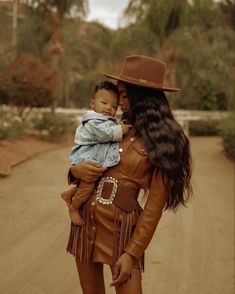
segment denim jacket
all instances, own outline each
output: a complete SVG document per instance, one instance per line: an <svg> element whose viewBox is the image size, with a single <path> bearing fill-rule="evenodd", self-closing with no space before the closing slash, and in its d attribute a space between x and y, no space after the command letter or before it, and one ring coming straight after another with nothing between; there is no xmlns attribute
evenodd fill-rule
<svg viewBox="0 0 235 294"><path fill-rule="evenodd" d="M93 161L102 165L105 167L108 167L116 165L120 161L119 146L118 142L122 140L122 130L121 126L115 118L110 116L106 116L102 114L97 113L93 111L87 111L85 115L82 118L81 125L76 129L75 136L75 144L71 150L70 159L70 164L75 164L86 161Z"/></svg>

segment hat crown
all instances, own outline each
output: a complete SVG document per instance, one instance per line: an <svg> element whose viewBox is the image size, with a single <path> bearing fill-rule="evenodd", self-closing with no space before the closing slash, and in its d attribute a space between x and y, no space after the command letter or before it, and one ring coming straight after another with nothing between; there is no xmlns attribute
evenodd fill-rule
<svg viewBox="0 0 235 294"><path fill-rule="evenodd" d="M149 88L171 92L180 90L179 88L175 88L169 87L164 85L164 81L166 69L166 64L162 61L156 58L140 55L132 55L126 57L123 62L121 68L119 75L115 75L104 73L104 75L112 79L113 79L134 85Z"/></svg>
<svg viewBox="0 0 235 294"><path fill-rule="evenodd" d="M134 55L132 56L127 56L123 62L121 70L119 74L120 77L126 78L138 81L144 83L146 80L146 83L152 83L157 85L162 86L164 81L166 65L165 63L157 59L145 56Z"/></svg>

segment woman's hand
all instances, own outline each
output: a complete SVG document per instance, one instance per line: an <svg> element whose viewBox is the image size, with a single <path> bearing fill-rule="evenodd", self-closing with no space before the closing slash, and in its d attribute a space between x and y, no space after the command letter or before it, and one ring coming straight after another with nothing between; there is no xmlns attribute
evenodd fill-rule
<svg viewBox="0 0 235 294"><path fill-rule="evenodd" d="M96 163L91 161L87 161L87 162L80 163L71 167L71 172L75 178L80 179L87 182L93 182L97 180L98 178L102 176L103 172L107 170L107 168L103 167L100 165Z"/></svg>
<svg viewBox="0 0 235 294"><path fill-rule="evenodd" d="M115 286L117 286L127 281L130 277L131 271L133 267L135 259L133 256L125 252L119 258L115 264L115 265L112 271L113 279L113 280L110 285L110 287Z"/></svg>

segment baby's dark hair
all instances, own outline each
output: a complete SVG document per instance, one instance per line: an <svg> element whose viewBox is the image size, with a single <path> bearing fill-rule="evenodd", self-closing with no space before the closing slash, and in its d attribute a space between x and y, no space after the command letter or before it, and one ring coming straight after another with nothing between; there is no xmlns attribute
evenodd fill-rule
<svg viewBox="0 0 235 294"><path fill-rule="evenodd" d="M94 95L95 95L97 91L103 89L114 92L119 98L119 92L117 86L113 83L107 80L105 80L95 85L94 90Z"/></svg>

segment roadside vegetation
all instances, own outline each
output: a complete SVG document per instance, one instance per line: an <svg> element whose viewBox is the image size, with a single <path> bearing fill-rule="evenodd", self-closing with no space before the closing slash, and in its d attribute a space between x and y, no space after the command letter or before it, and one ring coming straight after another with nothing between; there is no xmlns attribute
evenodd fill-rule
<svg viewBox="0 0 235 294"><path fill-rule="evenodd" d="M31 1L18 0L18 14L13 14L13 4L9 1L0 2L0 104L5 106L1 108L0 139L19 136L33 129L44 133L44 137L55 138L55 134L63 135L73 129L73 123L68 116L58 116L55 111L56 107L75 108L88 107L88 102L92 94L93 85L104 78L102 72L118 72L123 57L130 54L144 54L160 58L167 63L166 83L183 89L179 93L169 96L173 109L203 110L210 111L226 111L231 112L231 120L223 122L192 122L189 127L192 135L222 135L225 152L231 157L234 157L234 114L235 104L234 100L235 60L234 36L235 24L234 20L235 8L235 0L223 0L219 1L207 0L142 0L138 1L130 0L123 14L122 22L126 25L116 30L112 30L97 22L85 22L84 18L87 12L89 1L83 0L35 0ZM40 121L31 120L31 109L49 107L51 113L44 114ZM11 107L11 115L4 112L4 107ZM12 20L14 16L17 25L12 30Z"/></svg>

